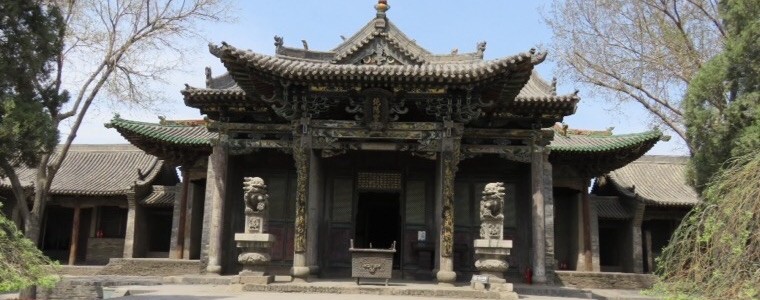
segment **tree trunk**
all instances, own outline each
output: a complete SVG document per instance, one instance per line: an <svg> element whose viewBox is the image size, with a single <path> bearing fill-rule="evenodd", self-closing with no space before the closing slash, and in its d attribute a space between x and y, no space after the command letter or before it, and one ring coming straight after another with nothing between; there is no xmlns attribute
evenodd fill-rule
<svg viewBox="0 0 760 300"><path fill-rule="evenodd" d="M39 240L41 228L41 223L47 201L49 188L49 182L47 176L48 171L47 166L50 159L50 154L43 154L37 167L34 190L35 189L33 206L28 218L26 218L25 229L25 236L38 245L40 242Z"/></svg>
<svg viewBox="0 0 760 300"><path fill-rule="evenodd" d="M4 160L0 160L0 167L9 179L11 182L11 186L13 194L16 200L15 203L14 211L18 211L20 213L20 217L24 220L28 219L29 213L29 209L28 204L26 200L26 193L23 186L15 172L15 168L12 167L8 161ZM18 220L15 219L16 215L15 212L13 215L14 221L18 226Z"/></svg>

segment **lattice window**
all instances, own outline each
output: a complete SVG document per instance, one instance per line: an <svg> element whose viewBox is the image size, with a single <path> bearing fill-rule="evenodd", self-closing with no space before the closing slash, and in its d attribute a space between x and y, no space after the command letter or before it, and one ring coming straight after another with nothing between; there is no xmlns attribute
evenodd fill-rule
<svg viewBox="0 0 760 300"><path fill-rule="evenodd" d="M387 173L365 172L360 172L357 176L358 190L385 191L397 191L401 190L401 174L397 173Z"/></svg>
<svg viewBox="0 0 760 300"><path fill-rule="evenodd" d="M407 182L406 193L406 224L416 224L420 225L425 224L426 204L426 188L424 180L410 180Z"/></svg>

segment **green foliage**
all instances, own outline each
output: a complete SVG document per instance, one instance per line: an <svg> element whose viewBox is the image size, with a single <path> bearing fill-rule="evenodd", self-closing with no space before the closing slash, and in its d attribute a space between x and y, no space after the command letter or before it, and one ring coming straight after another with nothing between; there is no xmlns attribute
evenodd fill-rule
<svg viewBox="0 0 760 300"><path fill-rule="evenodd" d="M760 147L760 17L760 7L753 1L741 0L721 1L721 14L727 31L726 50L707 63L691 81L683 102L688 141L693 152L690 174L690 181L698 190L702 190L713 175L719 172L726 162L732 157L740 156Z"/></svg>
<svg viewBox="0 0 760 300"><path fill-rule="evenodd" d="M58 281L59 277L54 274L58 267L34 245L34 243L28 239L18 230L13 222L0 213L0 292L15 291L32 285L36 285L44 287L51 287Z"/></svg>
<svg viewBox="0 0 760 300"><path fill-rule="evenodd" d="M760 299L760 224L757 220L760 210L760 149L729 161L729 167L715 176L703 193L705 200L693 209L675 232L670 244L664 249L662 254L657 260L657 273L662 280L653 288L653 293L676 299L682 298L693 299Z"/></svg>
<svg viewBox="0 0 760 300"><path fill-rule="evenodd" d="M760 44L760 8L753 0L727 0L720 2L720 15L727 31L726 50L704 65L691 81L683 103L689 143L693 151L690 172L691 183L700 191L704 201L695 207L683 221L657 261L657 273L661 280L651 292L672 298L707 299L756 299L760 298L760 214Z"/></svg>
<svg viewBox="0 0 760 300"><path fill-rule="evenodd" d="M57 130L53 125L53 119L57 114L61 106L68 98L67 93L57 94L58 87L51 83L51 72L55 70L62 48L63 22L57 8L44 6L41 1L17 0L0 0L0 146L0 159L12 165L24 164L31 165L35 164L39 158L40 152L53 147L57 144L58 134Z"/></svg>

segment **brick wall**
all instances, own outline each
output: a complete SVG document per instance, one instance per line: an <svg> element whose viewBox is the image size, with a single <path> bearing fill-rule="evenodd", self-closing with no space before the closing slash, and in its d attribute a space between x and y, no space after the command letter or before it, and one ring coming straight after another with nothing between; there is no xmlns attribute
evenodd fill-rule
<svg viewBox="0 0 760 300"><path fill-rule="evenodd" d="M110 258L121 258L123 254L124 239L118 238L88 238L87 252L86 262L89 264L97 264L104 265L108 263Z"/></svg>

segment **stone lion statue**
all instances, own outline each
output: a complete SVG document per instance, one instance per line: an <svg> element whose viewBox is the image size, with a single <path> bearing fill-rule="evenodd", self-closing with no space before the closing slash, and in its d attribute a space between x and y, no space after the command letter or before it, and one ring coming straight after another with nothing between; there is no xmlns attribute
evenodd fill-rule
<svg viewBox="0 0 760 300"><path fill-rule="evenodd" d="M500 182L494 183L489 183L485 186L481 202L481 210L480 208L481 219L486 217L495 218L503 218L503 203L505 195L505 189L504 184Z"/></svg>
<svg viewBox="0 0 760 300"><path fill-rule="evenodd" d="M250 214L264 211L267 208L269 195L268 194L267 187L262 178L258 177L245 177L243 182L244 198L246 206L245 213Z"/></svg>

